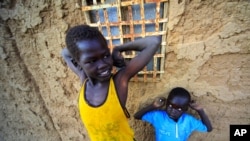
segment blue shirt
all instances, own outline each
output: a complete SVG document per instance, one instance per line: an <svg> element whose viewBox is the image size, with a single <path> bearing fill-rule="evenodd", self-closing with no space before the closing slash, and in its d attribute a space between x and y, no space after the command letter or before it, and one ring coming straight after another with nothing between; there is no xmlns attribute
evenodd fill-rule
<svg viewBox="0 0 250 141"><path fill-rule="evenodd" d="M157 110L155 111L150 111L143 115L142 120L148 122L154 126L155 130L156 137L156 141L187 141L187 140L193 131L206 132L207 132L207 128L202 122L202 121L189 114L185 113L184 112L178 120L178 122L176 122L167 115L166 111L162 110Z"/></svg>

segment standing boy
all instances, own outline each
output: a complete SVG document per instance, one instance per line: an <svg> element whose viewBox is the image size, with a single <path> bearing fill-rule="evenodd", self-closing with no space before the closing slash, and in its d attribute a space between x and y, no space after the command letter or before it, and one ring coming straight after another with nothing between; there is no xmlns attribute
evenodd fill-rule
<svg viewBox="0 0 250 141"><path fill-rule="evenodd" d="M157 50L161 42L161 37L147 37L115 47L111 53L106 41L104 37L97 28L91 27L87 25L80 25L72 28L67 32L66 41L67 48L63 49L62 55L69 68L79 76L82 86L79 95L79 105L80 116L91 140L92 141L110 141L114 140L119 141L134 141L134 132L130 127L128 121L129 114L126 109L126 103L128 92L128 85L131 78L146 66ZM141 52L138 55L125 64L124 60L120 52L128 51L132 50ZM114 74L112 74L112 70L113 66L122 67Z"/></svg>
<svg viewBox="0 0 250 141"><path fill-rule="evenodd" d="M177 88L172 89L169 94L167 100L163 97L158 98L150 105L144 108L137 112L134 116L136 119L140 119L144 121L148 122L153 125L155 130L156 136L156 141L187 141L189 137L193 131L208 132L212 131L212 126L208 117L202 107L195 103L191 101L191 97L189 93L186 89L179 87L175 87ZM201 119L200 120L191 115L187 113L188 107L190 107L196 111L197 111ZM166 109L164 111L159 109L165 105L166 105Z"/></svg>

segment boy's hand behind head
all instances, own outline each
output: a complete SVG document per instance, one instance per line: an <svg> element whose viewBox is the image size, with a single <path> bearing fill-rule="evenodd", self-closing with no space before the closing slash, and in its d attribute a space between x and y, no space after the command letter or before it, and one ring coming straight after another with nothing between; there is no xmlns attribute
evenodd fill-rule
<svg viewBox="0 0 250 141"><path fill-rule="evenodd" d="M157 97L154 102L153 104L155 108L160 108L164 106L165 104L166 106L166 98L162 97Z"/></svg>
<svg viewBox="0 0 250 141"><path fill-rule="evenodd" d="M118 51L114 51L112 52L113 64L115 66L121 68L125 66L126 66L125 60L121 53Z"/></svg>

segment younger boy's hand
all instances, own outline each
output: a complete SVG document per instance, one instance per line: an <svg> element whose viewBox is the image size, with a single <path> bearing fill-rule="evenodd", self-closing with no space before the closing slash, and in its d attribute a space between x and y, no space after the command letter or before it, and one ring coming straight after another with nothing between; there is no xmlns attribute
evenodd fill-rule
<svg viewBox="0 0 250 141"><path fill-rule="evenodd" d="M155 108L159 108L163 107L166 103L166 98L162 97L157 97L154 102L153 104Z"/></svg>
<svg viewBox="0 0 250 141"><path fill-rule="evenodd" d="M198 111L204 109L193 100L189 103L189 106L194 110Z"/></svg>

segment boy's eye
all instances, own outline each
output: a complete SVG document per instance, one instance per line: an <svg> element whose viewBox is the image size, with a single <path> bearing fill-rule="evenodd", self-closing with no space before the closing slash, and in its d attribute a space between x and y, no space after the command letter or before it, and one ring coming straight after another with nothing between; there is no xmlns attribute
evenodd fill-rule
<svg viewBox="0 0 250 141"><path fill-rule="evenodd" d="M93 63L97 60L89 60L87 61L85 62L87 63Z"/></svg>
<svg viewBox="0 0 250 141"><path fill-rule="evenodd" d="M168 105L169 108L173 108L181 112L182 111L184 110L182 108L176 107L171 104Z"/></svg>

